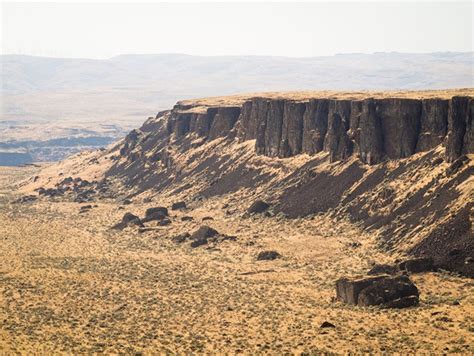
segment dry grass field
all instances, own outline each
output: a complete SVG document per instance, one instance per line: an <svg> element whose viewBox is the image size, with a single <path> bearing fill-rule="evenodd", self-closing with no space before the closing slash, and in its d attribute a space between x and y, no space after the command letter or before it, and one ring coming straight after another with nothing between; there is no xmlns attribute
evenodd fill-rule
<svg viewBox="0 0 474 356"><path fill-rule="evenodd" d="M443 271L418 274L411 277L420 290L420 306L399 310L348 306L335 301L335 280L342 276L364 274L371 261L392 261L396 256L386 255L375 247L374 236L343 220L336 222L325 216L295 219L243 217L238 193L194 202L184 211L171 211L172 224L145 233L131 227L119 232L109 229L128 211L141 215L148 206L171 206L170 198L146 204L138 202L122 207L114 200L95 201L89 212L79 213L80 204L68 201L39 199L28 203L14 203L19 182L35 173L36 167L0 168L0 353L145 353L266 353L271 354L333 352L361 352L474 353L474 282ZM183 232L192 232L202 225L202 219L209 216L214 219L205 222L221 233L238 237L234 240L192 249L186 244L176 244L171 238ZM256 255L263 250L277 250L283 257L272 261L256 261ZM320 328L324 321L334 324L336 328ZM183 215L194 217L192 221L180 221ZM354 247L352 242L360 242L362 246Z"/></svg>

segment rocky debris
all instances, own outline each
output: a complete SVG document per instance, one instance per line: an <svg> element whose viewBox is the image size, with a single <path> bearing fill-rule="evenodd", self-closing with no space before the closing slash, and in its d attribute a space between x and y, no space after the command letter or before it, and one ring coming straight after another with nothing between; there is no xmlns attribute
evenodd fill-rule
<svg viewBox="0 0 474 356"><path fill-rule="evenodd" d="M459 273L465 276L474 277L474 263L471 262L474 258L474 233L472 227L472 209L474 205L471 201L451 215L449 219L438 225L429 235L410 250L409 253L415 256L428 256L434 259L435 268L447 270Z"/></svg>
<svg viewBox="0 0 474 356"><path fill-rule="evenodd" d="M336 283L336 289L337 299L349 304L363 306L367 306L378 305L391 308L402 308L412 306L418 304L419 298L419 293L416 287L407 276L393 276L380 276L355 279L341 278Z"/></svg>
<svg viewBox="0 0 474 356"><path fill-rule="evenodd" d="M125 199L120 202L124 205L129 205L133 203L133 201L129 199Z"/></svg>
<svg viewBox="0 0 474 356"><path fill-rule="evenodd" d="M220 234L214 229L208 226L204 225L203 225L190 236L190 240L192 240L191 247L195 248L202 245L207 244L209 239L215 237Z"/></svg>
<svg viewBox="0 0 474 356"><path fill-rule="evenodd" d="M54 189L56 188L49 188L47 189L41 188L37 191L39 195L43 195L47 197L53 197L60 196L64 195L64 190L60 188Z"/></svg>
<svg viewBox="0 0 474 356"><path fill-rule="evenodd" d="M215 218L208 216L206 216L202 218L202 222L207 221L213 221L214 219Z"/></svg>
<svg viewBox="0 0 474 356"><path fill-rule="evenodd" d="M458 172L461 167L466 163L469 162L469 158L465 155L463 155L457 159L448 167L446 173L447 171L448 176L450 176Z"/></svg>
<svg viewBox="0 0 474 356"><path fill-rule="evenodd" d="M159 226L166 226L170 224L171 224L171 220L169 218L165 218L161 220L158 223Z"/></svg>
<svg viewBox="0 0 474 356"><path fill-rule="evenodd" d="M416 273L432 271L434 270L434 262L433 258L427 257L429 258L423 257L425 258L419 258L409 259L400 263L398 266L399 270L404 271L411 273Z"/></svg>
<svg viewBox="0 0 474 356"><path fill-rule="evenodd" d="M320 328L334 328L337 327L333 324L327 321L324 321L320 326Z"/></svg>
<svg viewBox="0 0 474 356"><path fill-rule="evenodd" d="M19 203L19 204L31 202L35 201L39 198L37 196L33 195L28 195L21 197L16 200L15 199L15 203Z"/></svg>
<svg viewBox="0 0 474 356"><path fill-rule="evenodd" d="M145 213L145 218L144 216L143 222L146 222L165 219L168 215L168 209L165 207L155 207L153 208L148 208Z"/></svg>
<svg viewBox="0 0 474 356"><path fill-rule="evenodd" d="M188 233L184 233L177 235L171 238L172 241L179 244L182 243L183 243L190 238L191 235Z"/></svg>
<svg viewBox="0 0 474 356"><path fill-rule="evenodd" d="M369 275L378 275L383 274L392 275L396 274L399 270L398 270L397 266L386 264L376 264L366 273Z"/></svg>
<svg viewBox="0 0 474 356"><path fill-rule="evenodd" d="M182 216L181 219L181 221L185 222L186 221L192 221L195 219L191 216Z"/></svg>
<svg viewBox="0 0 474 356"><path fill-rule="evenodd" d="M270 260L274 260L279 258L282 256L276 251L270 250L268 251L262 251L256 256L257 261Z"/></svg>
<svg viewBox="0 0 474 356"><path fill-rule="evenodd" d="M92 210L92 205L88 204L90 205L85 205L80 207L80 209L79 213L84 213L90 210L91 208Z"/></svg>
<svg viewBox="0 0 474 356"><path fill-rule="evenodd" d="M173 203L171 207L171 210L175 210L186 209L186 203L183 201L178 201L180 202Z"/></svg>
<svg viewBox="0 0 474 356"><path fill-rule="evenodd" d="M250 214L257 214L262 213L267 210L270 206L269 204L262 200L257 200L247 209L247 213Z"/></svg>
<svg viewBox="0 0 474 356"><path fill-rule="evenodd" d="M121 230L122 230L129 226L133 226L144 227L143 223L142 222L139 217L129 212L127 212L123 217L121 222L113 226L112 229Z"/></svg>

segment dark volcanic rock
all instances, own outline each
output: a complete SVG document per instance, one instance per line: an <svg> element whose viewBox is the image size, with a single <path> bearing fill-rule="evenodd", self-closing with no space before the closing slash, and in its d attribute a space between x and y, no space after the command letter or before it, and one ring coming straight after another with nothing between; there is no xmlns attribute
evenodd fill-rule
<svg viewBox="0 0 474 356"><path fill-rule="evenodd" d="M335 328L335 325L329 322L325 321L320 325L320 328Z"/></svg>
<svg viewBox="0 0 474 356"><path fill-rule="evenodd" d="M185 209L186 207L186 203L184 201L180 201L180 202L173 203L171 207L171 210L176 210Z"/></svg>
<svg viewBox="0 0 474 356"><path fill-rule="evenodd" d="M358 131L355 137L359 152L359 156L362 161L370 165L381 162L384 156L382 125L380 118L376 115L376 105L374 99L368 99L363 101L362 109L362 113L360 114Z"/></svg>
<svg viewBox="0 0 474 356"><path fill-rule="evenodd" d="M375 276L377 277L372 277L356 279L351 279L345 278L339 279L336 283L336 289L337 299L349 304L356 305L358 301L358 297L361 291L366 288L372 284L377 281L387 277L383 276Z"/></svg>
<svg viewBox="0 0 474 356"><path fill-rule="evenodd" d="M274 251L263 251L258 254L256 259L259 261L266 260L274 260L281 257L281 256L278 252Z"/></svg>
<svg viewBox="0 0 474 356"><path fill-rule="evenodd" d="M324 141L327 130L328 120L329 100L325 99L319 99L317 100L312 100L306 104L306 109L303 116L303 134L302 151L309 154L314 154L324 150Z"/></svg>
<svg viewBox="0 0 474 356"><path fill-rule="evenodd" d="M304 115L306 107L305 103L287 101L284 103L283 120L281 128L281 141L279 149L279 157L288 157L296 155L302 152L303 134L303 127ZM272 129L271 125L268 124L269 118L267 120L267 132L271 133Z"/></svg>
<svg viewBox="0 0 474 356"><path fill-rule="evenodd" d="M363 306L381 305L386 307L395 308L402 308L417 305L419 301L419 293L417 288L407 276L398 276L394 277L389 277L378 280L362 290L358 296L358 305Z"/></svg>
<svg viewBox="0 0 474 356"><path fill-rule="evenodd" d="M470 263L474 258L474 233L472 227L471 216L473 203L468 203L448 220L439 225L424 239L412 249L410 251L411 254L421 256L433 256L435 267L456 272L469 277L474 277L474 263Z"/></svg>
<svg viewBox="0 0 474 356"><path fill-rule="evenodd" d="M331 100L329 106L328 123L328 127L325 140L325 150L329 152L331 162L347 159L352 153L353 147L353 143L348 134L350 123L351 102L348 100Z"/></svg>
<svg viewBox="0 0 474 356"><path fill-rule="evenodd" d="M419 293L416 287L407 276L397 276L393 277L385 276L379 276L360 279L350 279L344 278L337 281L336 284L337 298L349 304L364 306L379 305L394 308L399 308L412 306L417 304L419 299Z"/></svg>
<svg viewBox="0 0 474 356"><path fill-rule="evenodd" d="M127 212L123 217L121 222L113 226L112 229L122 230L128 226L137 226L142 227L144 226L139 217L129 212Z"/></svg>
<svg viewBox="0 0 474 356"><path fill-rule="evenodd" d="M239 116L241 111L240 107L223 107L217 109L217 113L214 117L209 133L209 139L211 140L220 137L226 136L233 128Z"/></svg>
<svg viewBox="0 0 474 356"><path fill-rule="evenodd" d="M384 274L393 275L397 273L398 269L396 266L387 264L376 264L366 273L369 275L377 275Z"/></svg>
<svg viewBox="0 0 474 356"><path fill-rule="evenodd" d="M172 241L176 243L184 243L190 236L190 234L188 233L184 233L175 236L171 238Z"/></svg>
<svg viewBox="0 0 474 356"><path fill-rule="evenodd" d="M155 207L153 208L148 208L145 213L145 218L144 216L143 222L145 222L157 220L162 220L166 217L168 216L168 209L165 207Z"/></svg>
<svg viewBox="0 0 474 356"><path fill-rule="evenodd" d="M182 218L181 216L181 221L192 221L195 219L191 216L183 216Z"/></svg>
<svg viewBox="0 0 474 356"><path fill-rule="evenodd" d="M220 234L214 229L208 226L204 225L203 225L190 236L190 239L193 240L190 246L194 248L208 243L208 239L212 238Z"/></svg>
<svg viewBox="0 0 474 356"><path fill-rule="evenodd" d="M376 112L381 121L384 141L384 150L386 155L390 158L394 159L408 157L415 153L418 137L420 125L421 107L421 101L412 99L380 99L376 101Z"/></svg>
<svg viewBox="0 0 474 356"><path fill-rule="evenodd" d="M171 224L171 220L167 218L165 218L161 220L158 223L159 226L166 226L170 224Z"/></svg>
<svg viewBox="0 0 474 356"><path fill-rule="evenodd" d="M473 101L468 97L453 97L450 102L448 117L448 133L446 137L446 157L448 162L453 162L463 153L472 153L472 141L464 148L464 139L468 128L470 130L467 135L468 137L467 142L472 138L472 113L470 101Z"/></svg>
<svg viewBox="0 0 474 356"><path fill-rule="evenodd" d="M400 270L405 271L412 273L416 273L432 271L434 270L434 263L433 259L428 257L429 258L417 258L411 259L401 262L398 266Z"/></svg>
<svg viewBox="0 0 474 356"><path fill-rule="evenodd" d="M247 213L250 214L257 214L262 213L267 210L270 206L270 205L262 200L257 200L247 209Z"/></svg>
<svg viewBox="0 0 474 356"><path fill-rule="evenodd" d="M435 99L422 99L422 108L420 122L420 131L418 139L416 151L419 152L431 149L437 146L443 142L447 132L448 118L448 112L449 100Z"/></svg>

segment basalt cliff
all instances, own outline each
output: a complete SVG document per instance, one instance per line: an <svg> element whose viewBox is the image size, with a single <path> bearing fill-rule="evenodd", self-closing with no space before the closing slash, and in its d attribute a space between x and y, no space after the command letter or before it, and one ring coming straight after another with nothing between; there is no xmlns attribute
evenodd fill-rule
<svg viewBox="0 0 474 356"><path fill-rule="evenodd" d="M192 204L217 197L225 201L240 201L242 214L255 199L264 199L271 207L268 218L299 219L312 219L325 214L336 220L346 220L377 235L379 248L395 253L434 258L438 267L473 276L474 242L472 232L474 127L474 91L470 89L445 91L372 93L368 92L273 93L182 101L169 110L148 119L141 128L132 131L124 139L105 150L81 155L60 164L61 175L79 176L82 171L91 171L96 181L115 181L118 195L134 201L152 201L164 196L172 196ZM31 184L52 184L60 180L50 170Z"/></svg>

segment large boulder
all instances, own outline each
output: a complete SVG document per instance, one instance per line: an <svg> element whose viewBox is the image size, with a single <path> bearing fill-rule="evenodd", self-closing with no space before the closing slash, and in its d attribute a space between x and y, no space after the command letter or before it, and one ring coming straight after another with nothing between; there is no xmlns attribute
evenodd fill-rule
<svg viewBox="0 0 474 356"><path fill-rule="evenodd" d="M194 248L208 243L208 239L212 238L218 235L219 235L218 231L208 226L204 225L203 225L190 236L191 241L192 239L191 247L193 247Z"/></svg>
<svg viewBox="0 0 474 356"><path fill-rule="evenodd" d="M267 210L270 206L269 204L262 200L257 200L247 209L247 213L250 214L257 214L262 213Z"/></svg>
<svg viewBox="0 0 474 356"><path fill-rule="evenodd" d="M257 260L259 261L266 260L274 260L279 258L282 256L277 252L272 250L270 251L264 251L260 252L257 256Z"/></svg>
<svg viewBox="0 0 474 356"><path fill-rule="evenodd" d="M421 258L417 258L409 259L400 263L398 266L400 270L412 273L416 273L432 271L434 270L434 261L432 258L428 257L423 257Z"/></svg>
<svg viewBox="0 0 474 356"><path fill-rule="evenodd" d="M143 222L153 221L157 220L159 221L165 219L168 215L168 209L165 207L153 207L155 208L150 208L146 210L145 215Z"/></svg>
<svg viewBox="0 0 474 356"><path fill-rule="evenodd" d="M139 217L129 212L127 212L123 217L121 222L113 226L112 229L121 230L122 230L129 226L135 226L142 227L144 226L142 222Z"/></svg>
<svg viewBox="0 0 474 356"><path fill-rule="evenodd" d="M394 277L383 278L374 282L359 293L357 304L361 306L368 306L381 305L386 307L399 308L412 306L418 304L419 298L419 293L417 288L407 276L398 276Z"/></svg>
<svg viewBox="0 0 474 356"><path fill-rule="evenodd" d="M397 266L386 264L376 264L366 273L369 275L382 275L380 274L392 275L396 274L398 270Z"/></svg>
<svg viewBox="0 0 474 356"><path fill-rule="evenodd" d="M178 201L180 202L176 202L172 204L171 209L172 210L176 210L185 209L186 207L186 203L183 201Z"/></svg>
<svg viewBox="0 0 474 356"><path fill-rule="evenodd" d="M382 275L382 276L354 279L343 278L336 282L337 299L352 305L367 306L372 306L377 305L392 308L400 308L412 306L418 304L419 300L419 293L417 288L407 276L390 276Z"/></svg>

